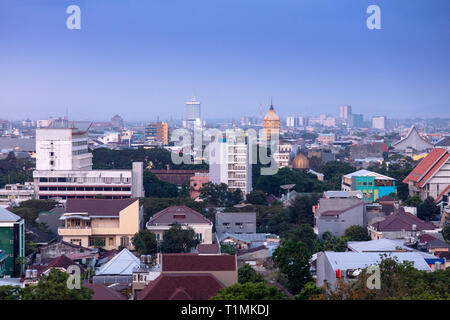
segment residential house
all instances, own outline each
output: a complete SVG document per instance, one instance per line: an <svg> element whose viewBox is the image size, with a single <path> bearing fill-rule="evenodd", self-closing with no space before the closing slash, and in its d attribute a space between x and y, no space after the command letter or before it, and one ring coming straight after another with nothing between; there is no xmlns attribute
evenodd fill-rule
<svg viewBox="0 0 450 320"><path fill-rule="evenodd" d="M434 148L412 171L402 182L408 184L409 192L410 196L419 195L422 201L428 197L431 197L435 199L439 198L448 191L447 189L450 184L450 153L448 150L440 148Z"/></svg>
<svg viewBox="0 0 450 320"><path fill-rule="evenodd" d="M354 225L358 225L364 228L365 224L366 206L365 202L361 197L360 193L356 193L355 195L349 193L347 197L330 197L331 192L321 197L317 206L313 208L314 214L314 221L315 225L314 228L319 237L322 237L323 233L329 231L335 236L343 236L346 229Z"/></svg>
<svg viewBox="0 0 450 320"><path fill-rule="evenodd" d="M203 243L208 244L212 243L212 229L213 223L202 215L202 214L192 209L185 206L171 206L152 216L146 224L146 228L156 235L157 241L162 241L164 232L170 229L174 224L178 223L185 229L192 228L197 235L197 238Z"/></svg>
<svg viewBox="0 0 450 320"><path fill-rule="evenodd" d="M217 277L210 273L166 273L160 275L156 280L149 284L146 288L142 290L138 296L137 300L207 300L217 294L218 290L226 287Z"/></svg>
<svg viewBox="0 0 450 320"><path fill-rule="evenodd" d="M58 234L62 237L64 241L84 247L101 247L107 250L116 249L122 247L132 249L131 239L141 228L143 221L143 208L139 204L139 199L67 199L65 212L60 218L62 225L58 230Z"/></svg>
<svg viewBox="0 0 450 320"><path fill-rule="evenodd" d="M216 243L212 244L200 244L197 246L197 250L199 254L221 254L221 251L220 244Z"/></svg>
<svg viewBox="0 0 450 320"><path fill-rule="evenodd" d="M215 219L215 226L216 232L219 237L225 233L242 234L256 234L256 212L217 212Z"/></svg>
<svg viewBox="0 0 450 320"><path fill-rule="evenodd" d="M196 172L195 175L190 177L190 198L192 199L196 199L200 196L201 192L201 189L208 185L209 181L209 173L206 173Z"/></svg>
<svg viewBox="0 0 450 320"><path fill-rule="evenodd" d="M378 265L382 259L382 254L379 252L327 252L317 252L316 269L316 286L322 286L326 282L333 286L339 278L350 281L356 279L361 270L370 266L371 265ZM406 261L413 262L413 267L419 270L430 271L432 270L421 253L417 252L394 252L385 254L389 257L396 258L399 263Z"/></svg>
<svg viewBox="0 0 450 320"><path fill-rule="evenodd" d="M237 259L236 255L229 255L225 254L221 255L207 255L183 253L179 253L175 254L161 254L161 271L163 275L170 274L194 274L198 273L202 274L207 273L211 274L217 278L222 283L226 286L229 286L237 283Z"/></svg>
<svg viewBox="0 0 450 320"><path fill-rule="evenodd" d="M92 297L91 295L91 300L128 300L128 298L119 292L111 288L111 287L100 284L83 283L83 287L91 289L93 292Z"/></svg>
<svg viewBox="0 0 450 320"><path fill-rule="evenodd" d="M264 271L264 264L270 256L269 255L269 248L264 245L259 246L251 248L250 249L242 250L237 253L237 257L238 265L240 266L246 263L252 266L255 270L260 271Z"/></svg>
<svg viewBox="0 0 450 320"><path fill-rule="evenodd" d="M382 238L393 239L399 239L414 238L420 233L428 233L430 234L437 233L440 229L432 223L423 221L411 213L406 212L401 208L381 221L376 222L368 226L369 232L373 240Z"/></svg>
<svg viewBox="0 0 450 320"><path fill-rule="evenodd" d="M366 202L372 202L377 201L377 199L386 195L397 192L396 181L395 179L381 174L363 169L357 171L343 176L342 181L341 189L344 191L353 191L358 190L362 192Z"/></svg>
<svg viewBox="0 0 450 320"><path fill-rule="evenodd" d="M39 247L36 254L35 261L36 264L44 263L51 260L63 255L69 256L75 254L89 253L94 252L98 252L98 249L93 249L87 248L61 240L62 241L55 242Z"/></svg>
<svg viewBox="0 0 450 320"><path fill-rule="evenodd" d="M25 286L32 285L38 283L41 276L45 276L49 274L52 269L56 269L61 271L66 272L70 266L77 266L80 268L80 272L83 273L84 269L64 254L60 255L60 256L43 263L31 265L25 272L25 276L21 279Z"/></svg>
<svg viewBox="0 0 450 320"><path fill-rule="evenodd" d="M122 283L126 283L131 285L132 281L133 269L140 267L140 262L139 258L129 251L129 250L125 248L121 251L110 260L99 268L93 278L93 284L107 284Z"/></svg>

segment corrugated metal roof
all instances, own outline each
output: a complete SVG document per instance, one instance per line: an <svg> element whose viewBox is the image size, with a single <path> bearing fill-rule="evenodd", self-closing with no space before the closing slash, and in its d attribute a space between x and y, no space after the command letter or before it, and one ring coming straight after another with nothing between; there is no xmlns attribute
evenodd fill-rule
<svg viewBox="0 0 450 320"><path fill-rule="evenodd" d="M371 265L380 263L382 259L380 258L383 253L363 252L325 252L333 270L341 269L342 270L365 268ZM419 270L431 271L431 269L425 260L425 258L418 252L398 252L394 253L386 253L388 258L397 258L398 262L401 263L405 261L410 261L414 263L414 267Z"/></svg>
<svg viewBox="0 0 450 320"><path fill-rule="evenodd" d="M15 222L21 220L21 217L20 217L13 213L9 211L4 208L0 207L0 222Z"/></svg>
<svg viewBox="0 0 450 320"><path fill-rule="evenodd" d="M378 173L363 169L362 169L355 172L348 174L344 176L346 178L350 178L354 176L358 177L365 176L372 176L376 178L374 179L392 180L396 180L395 179Z"/></svg>
<svg viewBox="0 0 450 320"><path fill-rule="evenodd" d="M105 264L96 272L96 275L132 275L133 271L133 268L140 266L140 260L132 253L128 249L124 248L124 249Z"/></svg>
<svg viewBox="0 0 450 320"><path fill-rule="evenodd" d="M414 251L414 249L408 247L403 244L404 240L397 241L389 239L377 239L379 240L363 241L351 241L347 243L348 248L355 252L386 252L399 250Z"/></svg>

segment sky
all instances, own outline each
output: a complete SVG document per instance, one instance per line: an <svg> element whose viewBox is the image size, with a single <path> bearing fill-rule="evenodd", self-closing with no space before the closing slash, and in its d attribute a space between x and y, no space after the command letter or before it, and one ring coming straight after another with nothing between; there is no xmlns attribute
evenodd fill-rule
<svg viewBox="0 0 450 320"><path fill-rule="evenodd" d="M225 0L0 0L0 119L45 119L49 116L64 116L68 109L69 119L106 121L118 113L127 121L180 118L185 114L185 104L194 94L202 105L202 118L257 116L267 111L271 98L279 116L316 116L323 113L339 116L339 105L350 104L354 113L363 113L366 117L384 115L389 118L450 117L450 1L446 0ZM66 26L68 5L78 5L81 10L81 30L69 30ZM378 5L381 10L381 30L369 30L366 25L368 5Z"/></svg>

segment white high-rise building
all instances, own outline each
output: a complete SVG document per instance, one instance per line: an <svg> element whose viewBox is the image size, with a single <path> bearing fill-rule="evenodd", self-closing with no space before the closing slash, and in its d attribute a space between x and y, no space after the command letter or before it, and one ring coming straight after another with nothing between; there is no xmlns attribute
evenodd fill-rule
<svg viewBox="0 0 450 320"><path fill-rule="evenodd" d="M289 127L294 127L295 125L295 117L289 116L291 117L287 117L286 120L286 126Z"/></svg>
<svg viewBox="0 0 450 320"><path fill-rule="evenodd" d="M372 128L381 130L385 130L386 126L386 117L384 116L379 116L375 117L372 117Z"/></svg>
<svg viewBox="0 0 450 320"><path fill-rule="evenodd" d="M248 138L242 130L227 130L227 134L214 141L209 144L209 171L210 181L216 184L225 183L233 191L239 189L243 192L244 196L252 191L252 168L250 152L250 147L248 142Z"/></svg>
<svg viewBox="0 0 450 320"><path fill-rule="evenodd" d="M119 199L144 196L143 179L143 162L132 163L132 170L92 170L92 155L88 150L87 139L88 127L85 131L74 128L41 128L36 130L36 169L33 173L35 192L38 199L92 199L99 195L111 199Z"/></svg>
<svg viewBox="0 0 450 320"><path fill-rule="evenodd" d="M186 102L186 118L187 126L191 128L196 128L201 127L201 111L200 102L195 99L197 98L193 97L192 97L190 101Z"/></svg>
<svg viewBox="0 0 450 320"><path fill-rule="evenodd" d="M352 107L349 105L343 105L345 106L340 106L340 120L347 120L352 113Z"/></svg>
<svg viewBox="0 0 450 320"><path fill-rule="evenodd" d="M36 170L92 170L92 154L88 152L88 140L87 131L82 131L72 128L47 128L45 129L36 129Z"/></svg>

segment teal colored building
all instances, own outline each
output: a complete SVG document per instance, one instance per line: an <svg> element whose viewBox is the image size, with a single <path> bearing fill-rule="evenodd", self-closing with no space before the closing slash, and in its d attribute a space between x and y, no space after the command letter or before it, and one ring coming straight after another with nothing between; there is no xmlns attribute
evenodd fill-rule
<svg viewBox="0 0 450 320"><path fill-rule="evenodd" d="M369 203L377 201L377 199L392 193L397 193L396 179L386 176L382 175L378 173L362 169L362 170L357 171L343 176L341 189L345 191L361 191L364 197L365 201Z"/></svg>
<svg viewBox="0 0 450 320"><path fill-rule="evenodd" d="M6 260L8 256L4 251L0 250L0 277L3 277L6 273Z"/></svg>
<svg viewBox="0 0 450 320"><path fill-rule="evenodd" d="M21 272L20 266L15 264L17 257L25 257L25 225L24 220L20 217L5 209L0 207L0 277L10 276L11 277L19 277Z"/></svg>

